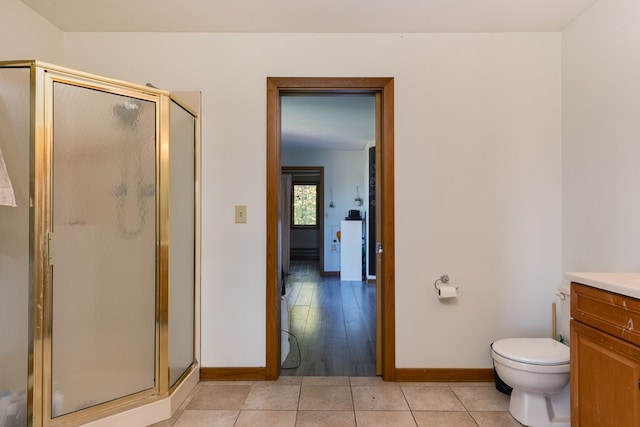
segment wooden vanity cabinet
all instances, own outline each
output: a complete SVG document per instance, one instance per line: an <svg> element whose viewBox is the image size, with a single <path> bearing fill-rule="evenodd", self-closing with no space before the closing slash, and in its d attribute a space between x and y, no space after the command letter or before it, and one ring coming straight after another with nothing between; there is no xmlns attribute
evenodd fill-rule
<svg viewBox="0 0 640 427"><path fill-rule="evenodd" d="M578 284L571 283L571 370L570 374L571 388L571 427L605 427L640 426L640 334L634 329L637 324L640 331L640 300Z"/></svg>

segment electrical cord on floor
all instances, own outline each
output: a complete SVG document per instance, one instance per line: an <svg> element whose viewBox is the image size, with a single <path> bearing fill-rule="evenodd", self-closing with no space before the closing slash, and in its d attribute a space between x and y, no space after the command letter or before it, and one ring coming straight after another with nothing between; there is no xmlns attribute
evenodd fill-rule
<svg viewBox="0 0 640 427"><path fill-rule="evenodd" d="M297 364L294 366L289 367L285 366L282 366L281 369L297 369L301 364L301 352L298 340L296 336L288 331L281 329L281 331L286 333L290 335L290 336L294 338L296 345L298 354L297 359L295 357L292 357L292 360L296 361L297 360Z"/></svg>

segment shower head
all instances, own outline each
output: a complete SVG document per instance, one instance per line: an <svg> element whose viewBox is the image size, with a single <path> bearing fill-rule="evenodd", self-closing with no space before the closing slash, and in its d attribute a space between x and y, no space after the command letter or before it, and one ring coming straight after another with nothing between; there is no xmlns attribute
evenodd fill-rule
<svg viewBox="0 0 640 427"><path fill-rule="evenodd" d="M129 126L133 125L137 122L140 110L141 102L137 99L133 98L128 98L125 102L113 105L113 114L116 119L121 123Z"/></svg>

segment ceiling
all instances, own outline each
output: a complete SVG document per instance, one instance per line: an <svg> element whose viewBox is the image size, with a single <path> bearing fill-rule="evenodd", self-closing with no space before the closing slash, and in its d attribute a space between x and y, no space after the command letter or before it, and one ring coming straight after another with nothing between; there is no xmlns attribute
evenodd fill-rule
<svg viewBox="0 0 640 427"><path fill-rule="evenodd" d="M473 32L559 32L598 0L238 0L20 0L65 32L198 32L255 33L406 33ZM282 102L282 145L284 149L301 147L321 149L360 150L375 137L372 133L374 116L372 98L332 96L328 97L290 97Z"/></svg>
<svg viewBox="0 0 640 427"><path fill-rule="evenodd" d="M375 142L375 95L334 95L285 95L281 96L281 144L284 149L350 150L362 151L369 142Z"/></svg>
<svg viewBox="0 0 640 427"><path fill-rule="evenodd" d="M340 33L394 33L559 31L598 0L299 0L21 0L64 32L225 32Z"/></svg>

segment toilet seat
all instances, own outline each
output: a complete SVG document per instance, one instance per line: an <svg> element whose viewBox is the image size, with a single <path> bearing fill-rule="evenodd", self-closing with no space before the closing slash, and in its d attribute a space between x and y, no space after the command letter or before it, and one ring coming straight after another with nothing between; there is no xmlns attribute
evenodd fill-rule
<svg viewBox="0 0 640 427"><path fill-rule="evenodd" d="M570 352L569 347L555 340L548 338L510 338L496 341L492 345L492 350L497 354L507 359L517 362L535 365L547 366L564 365L569 364L570 356Z"/></svg>

